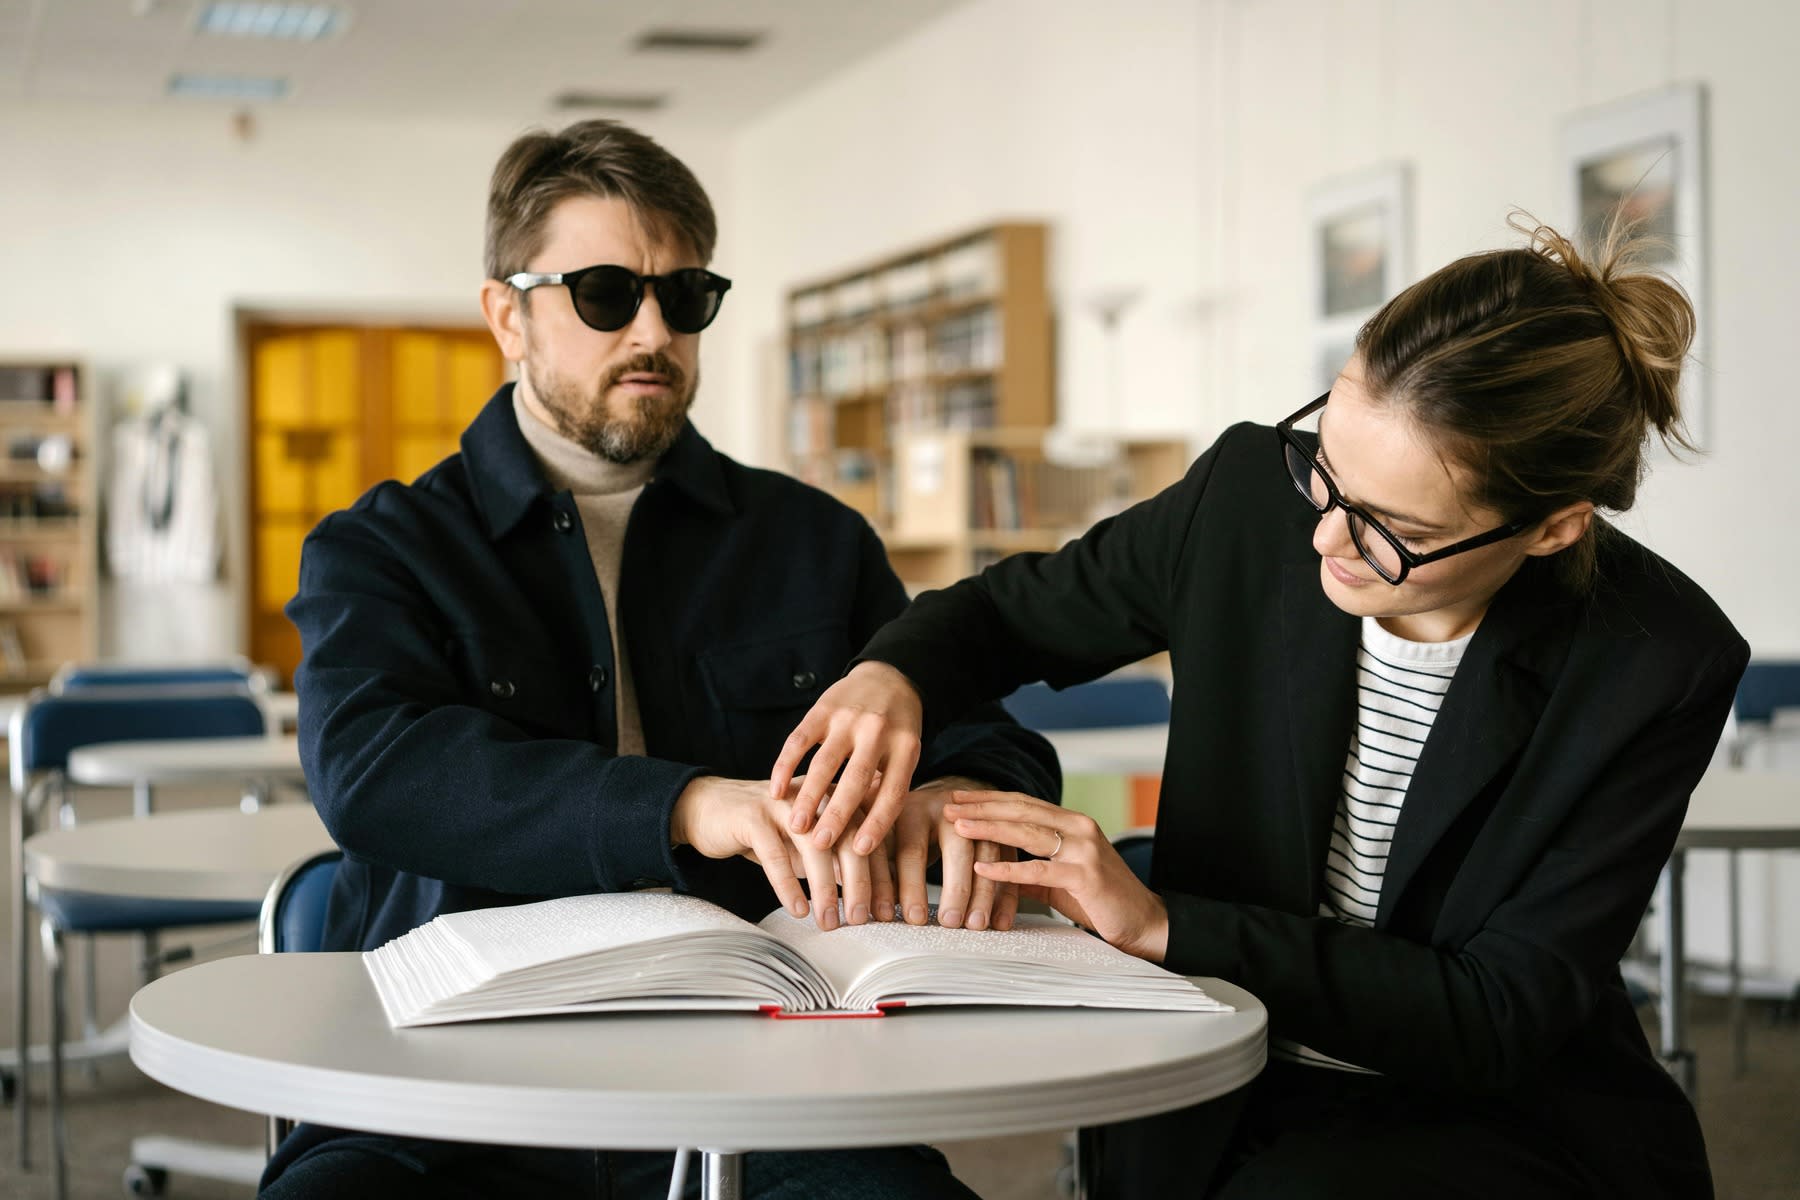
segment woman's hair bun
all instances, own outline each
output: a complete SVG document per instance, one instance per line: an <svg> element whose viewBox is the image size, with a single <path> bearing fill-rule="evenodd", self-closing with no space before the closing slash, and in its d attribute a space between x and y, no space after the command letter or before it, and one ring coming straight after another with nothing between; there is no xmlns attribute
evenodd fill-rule
<svg viewBox="0 0 1800 1200"><path fill-rule="evenodd" d="M1648 263L1667 254L1669 247L1640 233L1638 225L1616 216L1608 225L1589 259L1569 238L1521 213L1515 213L1508 223L1528 237L1530 250L1564 268L1591 298L1614 332L1629 376L1633 379L1647 425L1668 442L1692 448L1683 432L1680 404L1680 376L1695 336L1696 320L1692 303L1675 283L1652 269Z"/></svg>

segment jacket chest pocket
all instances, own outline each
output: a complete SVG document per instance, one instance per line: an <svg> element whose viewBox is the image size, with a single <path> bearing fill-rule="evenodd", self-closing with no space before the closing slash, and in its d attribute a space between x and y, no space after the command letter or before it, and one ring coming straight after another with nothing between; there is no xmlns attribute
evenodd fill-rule
<svg viewBox="0 0 1800 1200"><path fill-rule="evenodd" d="M783 742L827 686L836 681L849 657L847 626L836 624L709 650L698 656L708 695L726 731L734 761L727 765L733 773L753 778L767 776Z"/></svg>
<svg viewBox="0 0 1800 1200"><path fill-rule="evenodd" d="M591 740L593 733L592 697L582 684L586 669L572 658L564 663L504 641L481 635L460 635L449 640L445 647L467 703L537 736Z"/></svg>

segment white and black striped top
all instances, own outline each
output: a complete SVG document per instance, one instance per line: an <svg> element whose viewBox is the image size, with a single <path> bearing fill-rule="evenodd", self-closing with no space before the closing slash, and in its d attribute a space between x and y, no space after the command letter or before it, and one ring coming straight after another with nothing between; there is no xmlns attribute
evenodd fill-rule
<svg viewBox="0 0 1800 1200"><path fill-rule="evenodd" d="M1392 836L1408 791L1416 762L1472 634L1446 643L1419 643L1401 639L1383 629L1375 618L1365 617L1357 660L1357 708L1327 856L1320 915L1361 926L1371 926L1376 917ZM1271 1046L1277 1057L1343 1069L1364 1070L1281 1038Z"/></svg>

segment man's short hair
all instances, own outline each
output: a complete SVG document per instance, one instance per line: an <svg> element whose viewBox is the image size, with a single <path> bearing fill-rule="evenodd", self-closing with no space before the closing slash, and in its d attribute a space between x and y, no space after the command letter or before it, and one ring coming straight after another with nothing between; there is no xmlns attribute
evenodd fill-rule
<svg viewBox="0 0 1800 1200"><path fill-rule="evenodd" d="M564 198L589 195L623 200L657 237L679 239L704 265L711 261L717 237L715 216L704 189L688 167L651 138L612 120L594 119L575 123L556 133L537 129L516 139L500 157L491 180L486 223L485 266L488 278L500 280L525 269L542 247L549 213ZM566 269L592 264L566 264Z"/></svg>

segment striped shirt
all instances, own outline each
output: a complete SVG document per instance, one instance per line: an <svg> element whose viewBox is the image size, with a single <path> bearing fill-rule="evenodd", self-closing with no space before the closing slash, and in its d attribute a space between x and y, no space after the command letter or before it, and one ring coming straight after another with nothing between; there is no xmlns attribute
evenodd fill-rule
<svg viewBox="0 0 1800 1200"><path fill-rule="evenodd" d="M1324 895L1318 915L1367 928L1373 925L1377 913L1391 839L1408 791L1417 759L1472 635L1445 643L1417 643L1400 638L1383 629L1375 618L1364 617L1357 659L1357 714L1343 774L1324 871ZM1276 1057L1339 1069L1366 1070L1285 1039L1274 1039L1271 1048Z"/></svg>

